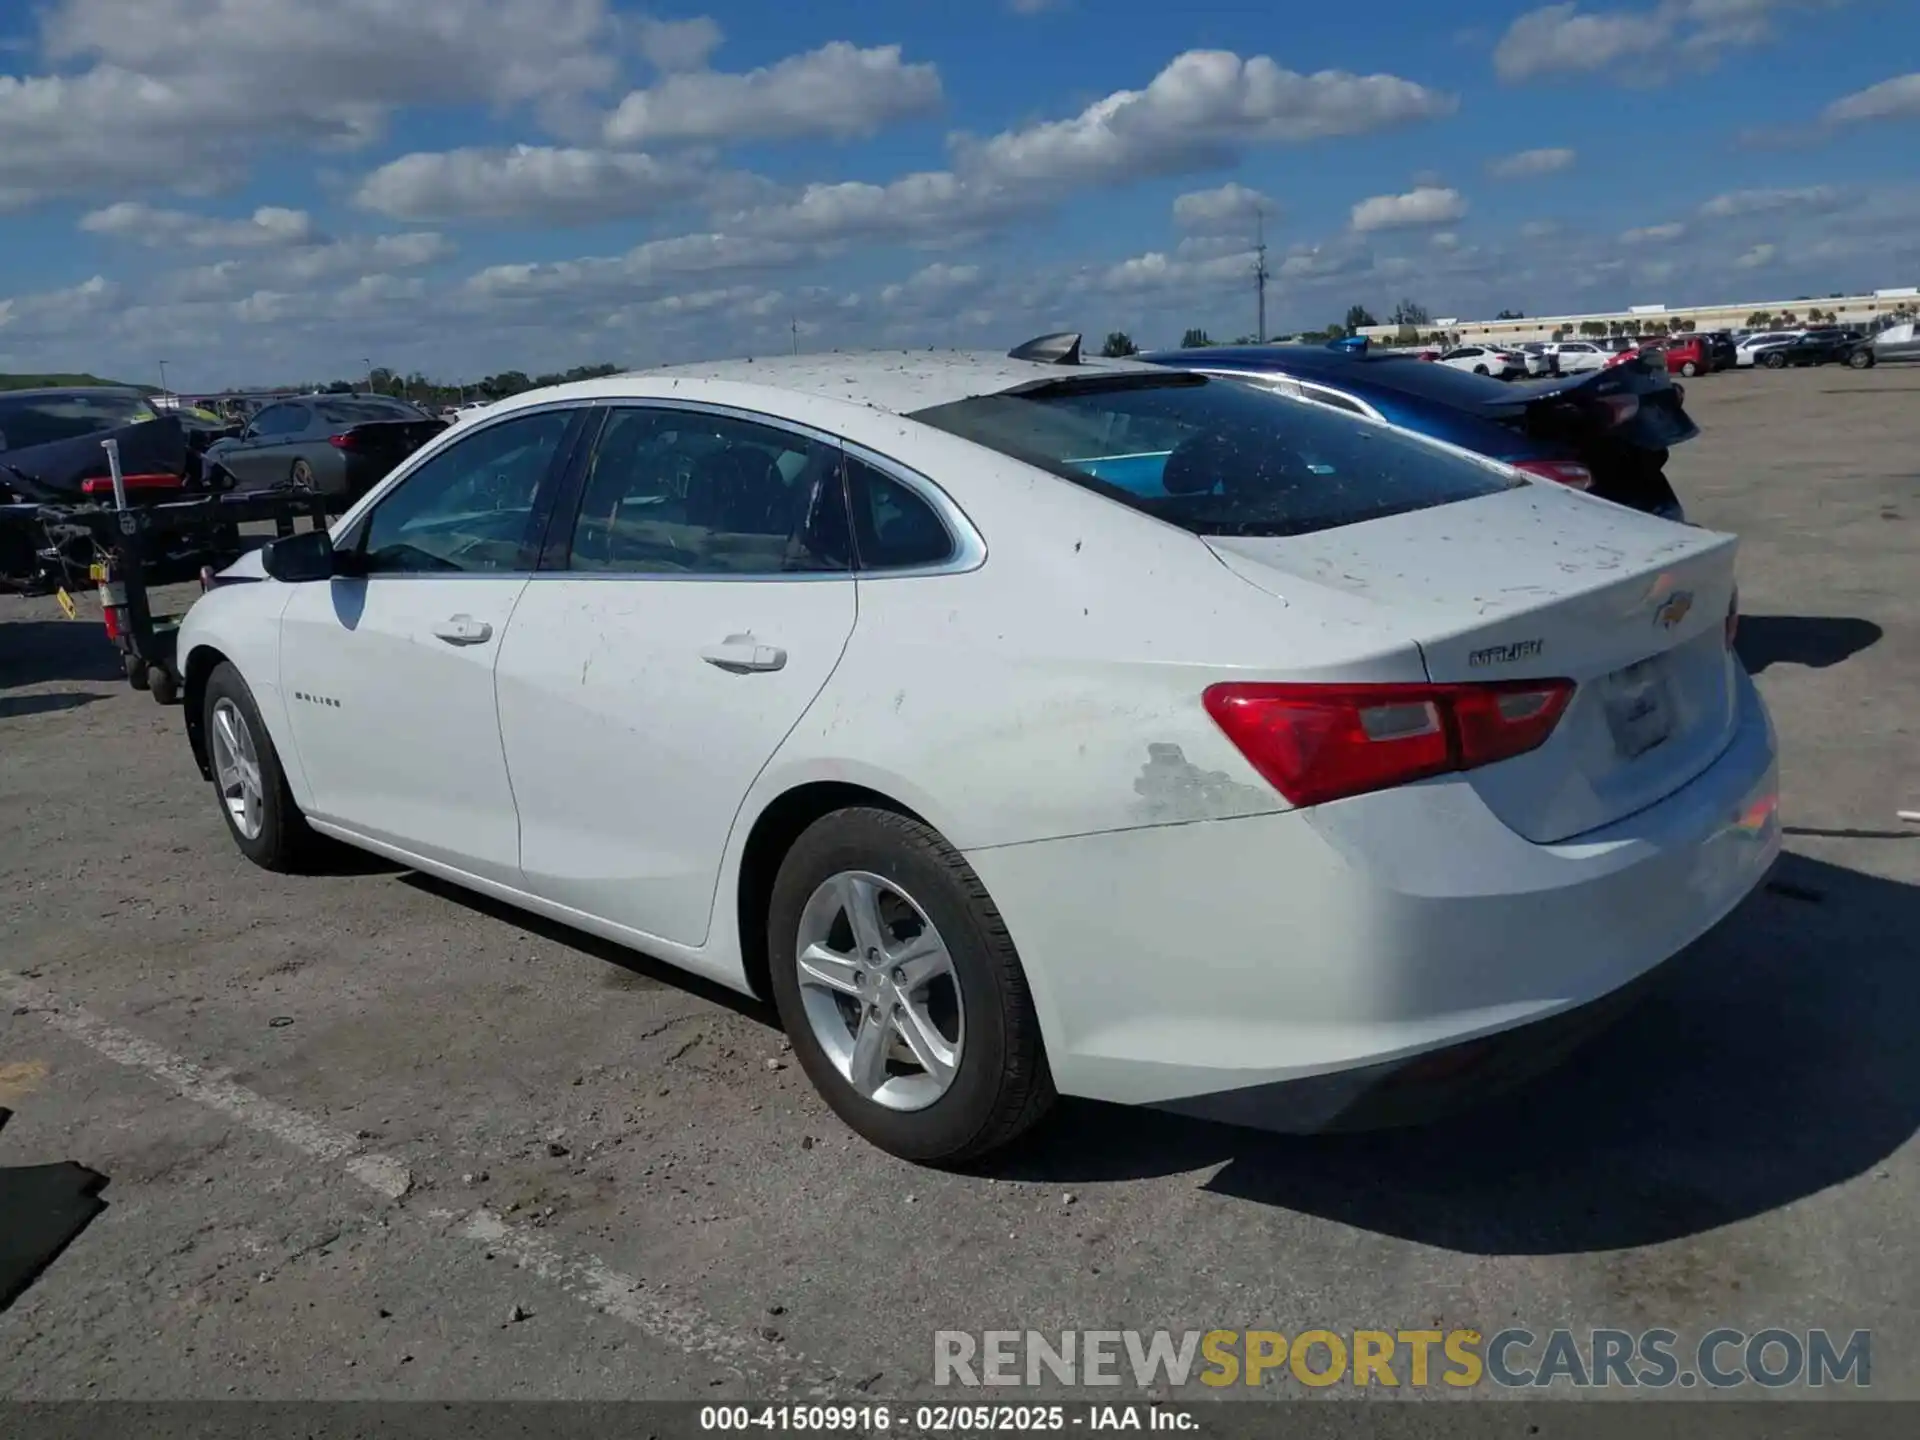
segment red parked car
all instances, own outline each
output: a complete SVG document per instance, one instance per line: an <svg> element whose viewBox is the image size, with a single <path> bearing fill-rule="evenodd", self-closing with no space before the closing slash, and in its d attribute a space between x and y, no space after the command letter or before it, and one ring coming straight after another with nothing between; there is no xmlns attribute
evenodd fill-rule
<svg viewBox="0 0 1920 1440"><path fill-rule="evenodd" d="M1693 335L1674 339L1668 342L1664 351L1667 371L1671 374L1679 374L1689 377L1712 372L1716 368L1710 345L1702 336Z"/></svg>

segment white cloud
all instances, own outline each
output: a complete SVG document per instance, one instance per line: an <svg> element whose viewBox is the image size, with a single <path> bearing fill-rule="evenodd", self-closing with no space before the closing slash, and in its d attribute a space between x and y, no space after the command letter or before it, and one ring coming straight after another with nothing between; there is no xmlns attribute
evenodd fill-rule
<svg viewBox="0 0 1920 1440"><path fill-rule="evenodd" d="M1920 71L1890 79L1842 97L1826 107L1823 117L1827 123L1836 125L1878 120L1920 117Z"/></svg>
<svg viewBox="0 0 1920 1440"><path fill-rule="evenodd" d="M1828 185L1796 188L1754 189L1731 192L1711 198L1700 207L1700 215L1712 218L1729 218L1794 209L1829 207L1839 200L1840 192Z"/></svg>
<svg viewBox="0 0 1920 1440"><path fill-rule="evenodd" d="M1448 224L1463 218L1469 208L1457 189L1423 186L1403 194L1370 197L1353 206L1351 218L1352 229L1359 232Z"/></svg>
<svg viewBox="0 0 1920 1440"><path fill-rule="evenodd" d="M1283 69L1265 55L1244 60L1232 52L1194 50L1176 57L1141 91L1116 91L1069 119L1037 124L978 141L963 137L957 144L958 170L1006 184L1102 184L1182 171L1224 160L1243 147L1264 143L1297 143L1335 136L1364 134L1452 113L1456 99L1394 75L1323 71L1309 75Z"/></svg>
<svg viewBox="0 0 1920 1440"><path fill-rule="evenodd" d="M1494 49L1494 66L1502 79L1512 82L1558 73L1612 71L1624 78L1663 78L1676 59L1698 65L1711 64L1726 50L1763 44L1774 38L1773 14L1779 11L1830 5L1844 0L1660 0L1649 8L1583 11L1577 3L1555 3L1527 12L1513 21Z"/></svg>
<svg viewBox="0 0 1920 1440"><path fill-rule="evenodd" d="M1669 243L1686 235L1687 226L1679 221L1626 230L1619 237L1620 242L1627 245L1635 245Z"/></svg>
<svg viewBox="0 0 1920 1440"><path fill-rule="evenodd" d="M1772 262L1776 254L1776 248L1773 244L1763 243L1752 247L1736 259L1733 264L1742 269L1753 269L1765 267Z"/></svg>
<svg viewBox="0 0 1920 1440"><path fill-rule="evenodd" d="M470 149L406 154L366 176L353 198L361 207L410 221L535 218L558 224L650 214L699 194L713 182L709 170L690 163L611 151L519 145L508 149Z"/></svg>
<svg viewBox="0 0 1920 1440"><path fill-rule="evenodd" d="M1430 237L1430 243L1434 248L1447 251L1459 250L1461 242L1459 235L1451 230L1436 233Z"/></svg>
<svg viewBox="0 0 1920 1440"><path fill-rule="evenodd" d="M1523 223L1518 230L1521 238L1527 240L1542 240L1552 238L1559 235L1563 228L1559 222L1550 220L1536 220Z"/></svg>
<svg viewBox="0 0 1920 1440"><path fill-rule="evenodd" d="M633 24L636 45L646 60L658 70L667 73L701 69L725 38L720 27L712 18L703 16L684 20L662 20L651 17L640 17Z"/></svg>
<svg viewBox="0 0 1920 1440"><path fill-rule="evenodd" d="M1098 275L1098 285L1103 291L1123 293L1166 292L1188 296L1238 285L1252 292L1255 256L1250 248L1234 253L1194 261L1152 251L1108 267Z"/></svg>
<svg viewBox="0 0 1920 1440"><path fill-rule="evenodd" d="M813 257L813 249L788 241L706 233L645 242L623 255L550 263L492 265L470 277L465 286L472 295L501 300L532 299L556 296L635 295L684 276L739 270L771 270L790 266Z"/></svg>
<svg viewBox="0 0 1920 1440"><path fill-rule="evenodd" d="M1508 180L1538 177L1563 171L1572 166L1576 158L1576 152L1569 148L1541 148L1522 151L1495 160L1487 166L1488 175L1496 179Z"/></svg>
<svg viewBox="0 0 1920 1440"><path fill-rule="evenodd" d="M1276 208L1271 200L1261 192L1236 183L1229 183L1213 189L1190 192L1178 196L1173 204L1173 220L1180 229L1194 234L1216 234L1226 231L1237 232L1246 230L1253 226L1256 214L1263 213L1270 220L1276 217Z"/></svg>
<svg viewBox="0 0 1920 1440"><path fill-rule="evenodd" d="M1008 8L1018 15L1031 16L1062 7L1068 0L1007 0Z"/></svg>
<svg viewBox="0 0 1920 1440"><path fill-rule="evenodd" d="M279 207L259 207L247 218L221 219L182 211L154 207L141 202L122 201L88 213L79 221L81 230L133 241L147 246L245 250L310 245L320 240L309 212Z"/></svg>
<svg viewBox="0 0 1920 1440"><path fill-rule="evenodd" d="M347 237L323 243L256 254L245 258L232 258L182 271L163 278L157 287L171 299L186 301L226 300L252 290L287 294L339 279L423 268L450 258L456 251L452 242L435 232L409 232L391 235Z"/></svg>
<svg viewBox="0 0 1920 1440"><path fill-rule="evenodd" d="M826 137L848 139L871 134L890 122L926 113L940 106L943 96L937 68L930 64L906 64L898 45L862 49L840 40L744 74L701 72L670 74L656 86L626 95L604 124L607 143L623 145Z"/></svg>
<svg viewBox="0 0 1920 1440"><path fill-rule="evenodd" d="M900 307L903 303L921 307L934 302L950 302L958 295L977 289L984 278L981 267L973 264L961 265L934 263L923 268L904 281L887 285L880 290L878 298L884 306Z"/></svg>
<svg viewBox="0 0 1920 1440"><path fill-rule="evenodd" d="M618 73L606 0L493 0L481 22L466 6L394 0L55 0L42 19L44 72L0 77L0 204L23 206L53 196L148 188L204 193L237 183L256 154L275 143L357 146L376 136L399 107L444 104L536 104L604 89Z"/></svg>

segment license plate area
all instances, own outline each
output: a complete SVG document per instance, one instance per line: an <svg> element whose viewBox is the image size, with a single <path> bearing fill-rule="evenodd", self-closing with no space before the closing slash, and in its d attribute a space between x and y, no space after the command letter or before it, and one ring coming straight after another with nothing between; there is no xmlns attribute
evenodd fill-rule
<svg viewBox="0 0 1920 1440"><path fill-rule="evenodd" d="M1672 734L1674 707L1664 667L1658 656L1626 667L1603 678L1598 688L1616 751L1623 759L1634 760L1666 742Z"/></svg>

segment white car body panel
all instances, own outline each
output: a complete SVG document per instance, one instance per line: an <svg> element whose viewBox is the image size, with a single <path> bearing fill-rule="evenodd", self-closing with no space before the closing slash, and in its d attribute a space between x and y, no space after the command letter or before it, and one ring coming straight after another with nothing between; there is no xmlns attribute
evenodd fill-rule
<svg viewBox="0 0 1920 1440"><path fill-rule="evenodd" d="M1573 342L1559 342L1549 345L1548 349L1556 357L1562 374L1582 373L1603 369L1612 355L1590 341Z"/></svg>
<svg viewBox="0 0 1920 1440"><path fill-rule="evenodd" d="M786 583L614 575L551 575L529 583L501 655L498 677L499 725L520 819L520 867L526 888L568 906L674 943L703 944L725 845L742 797L833 673L856 622L855 583L851 576ZM735 674L705 661L701 652L737 635L785 653L779 670Z"/></svg>
<svg viewBox="0 0 1920 1440"><path fill-rule="evenodd" d="M1787 343L1805 331L1795 330L1757 332L1741 338L1735 345L1735 366L1741 368L1750 368L1756 365L1759 350L1765 347Z"/></svg>
<svg viewBox="0 0 1920 1440"><path fill-rule="evenodd" d="M1053 1074L1062 1093L1157 1104L1388 1060L1520 1024L1607 994L1692 943L1758 883L1779 848L1773 732L1757 692L1723 644L1735 544L1547 484L1299 537L1209 542L1014 460L906 418L902 412L1060 372L993 358L916 355L691 367L584 382L499 403L482 423L536 404L622 399L693 400L802 424L930 478L985 544L977 564L953 573L764 580L608 575L224 584L194 605L180 635L183 668L214 648L242 670L315 828L748 991L736 906L743 849L756 818L799 785L863 785L921 816L969 858L1006 919L1030 981ZM1482 769L1297 811L1261 777L1198 702L1217 680L1419 681L1573 677L1584 689L1547 747ZM1584 688L1657 653L1667 657L1688 742L1622 763L1599 753ZM788 652L782 669L737 675L703 662L702 648L740 634ZM430 457L473 432L462 425L431 441L336 525L337 536ZM488 643L448 649L431 629L459 613L493 625ZM1536 639L1528 665L1482 671L1477 652ZM410 592L374 599L347 625L354 589ZM1690 601L1670 628L1656 612L1679 590ZM229 578L262 575L249 558Z"/></svg>

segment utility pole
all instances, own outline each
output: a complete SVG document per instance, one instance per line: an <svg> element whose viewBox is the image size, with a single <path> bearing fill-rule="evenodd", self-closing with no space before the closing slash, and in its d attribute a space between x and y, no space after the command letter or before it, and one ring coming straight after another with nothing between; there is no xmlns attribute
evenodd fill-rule
<svg viewBox="0 0 1920 1440"><path fill-rule="evenodd" d="M163 394L169 394L167 383L166 374L167 361L163 359L158 362L160 382L160 387Z"/></svg>
<svg viewBox="0 0 1920 1440"><path fill-rule="evenodd" d="M790 329L792 338L791 353L796 356L798 352L798 336L797 315L790 315Z"/></svg>
<svg viewBox="0 0 1920 1440"><path fill-rule="evenodd" d="M1256 259L1255 274L1257 297L1257 324L1256 343L1265 344L1267 339L1266 308L1266 288L1270 273L1266 263L1267 247L1264 237L1264 207L1256 207Z"/></svg>

